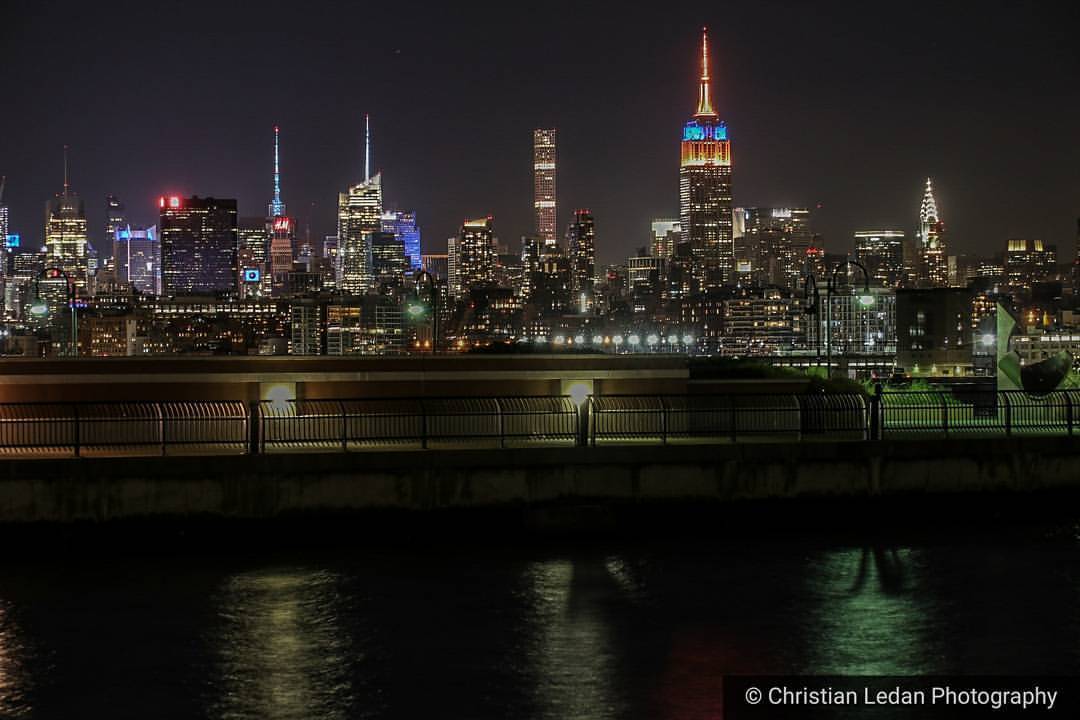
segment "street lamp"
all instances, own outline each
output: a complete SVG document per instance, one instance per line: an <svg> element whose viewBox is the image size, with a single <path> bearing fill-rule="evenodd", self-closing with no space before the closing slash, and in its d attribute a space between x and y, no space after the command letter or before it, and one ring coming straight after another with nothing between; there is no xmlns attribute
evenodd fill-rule
<svg viewBox="0 0 1080 720"><path fill-rule="evenodd" d="M414 276L414 287L415 297L406 307L407 314L415 321L421 320L427 309L420 298L420 282L426 279L430 297L430 305L432 320L432 339L431 350L433 354L437 352L439 345L439 336L438 289L434 278L427 270L422 270Z"/></svg>
<svg viewBox="0 0 1080 720"><path fill-rule="evenodd" d="M862 271L864 279L863 291L857 298L858 304L865 308L872 307L876 301L869 288L869 275L864 265L854 260L846 259L844 263L836 265L831 274L827 285L826 330L827 328L826 349L827 353L826 378L831 378L832 338L833 334L832 327L832 298L838 287L838 275L841 269L845 269L849 265L853 265Z"/></svg>
<svg viewBox="0 0 1080 720"><path fill-rule="evenodd" d="M75 290L68 275L63 269L56 267L44 268L37 276L34 285L35 302L29 308L30 314L40 319L46 318L49 310L48 304L45 299L41 297L40 288L41 279L54 280L63 279L67 301L71 314L71 333L69 354L75 357L79 355L78 346L77 311L75 299Z"/></svg>

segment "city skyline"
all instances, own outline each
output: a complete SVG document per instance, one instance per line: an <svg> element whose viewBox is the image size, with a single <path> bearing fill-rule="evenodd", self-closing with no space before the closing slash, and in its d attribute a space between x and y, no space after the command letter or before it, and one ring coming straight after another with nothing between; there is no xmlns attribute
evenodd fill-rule
<svg viewBox="0 0 1080 720"><path fill-rule="evenodd" d="M775 80L778 60L753 53L750 35L733 29L759 11L729 7L733 18L633 18L617 23L618 40L598 40L574 76L536 77L553 54L514 51L501 36L489 38L506 56L500 71L467 52L453 69L434 68L431 57L445 39L430 20L419 22L414 44L378 37L372 72L356 93L330 95L323 88L335 78L324 66L333 53L316 53L308 69L294 63L282 70L292 79L311 74L311 85L291 89L277 102L244 103L260 86L246 71L252 61L212 48L200 62L207 69L220 60L221 81L239 97L223 103L220 118L195 109L165 118L155 105L136 118L112 116L104 126L94 112L69 112L98 103L80 68L44 105L50 121L33 126L39 92L18 73L27 31L54 18L55 9L21 8L3 35L14 56L15 97L28 98L27 111L5 116L0 136L12 230L33 242L41 232L40 207L58 188L60 147L71 144L72 182L86 203L92 241L104 222L104 196L113 193L125 203L133 223L153 225L156 198L162 194L236 197L243 215L266 203L266 128L277 122L290 139L282 159L283 191L320 238L335 227L334 195L362 174L363 113L370 112L381 149L372 172L387 170L385 209L414 210L427 238L450 237L465 217L493 214L499 240L512 244L532 230L530 132L537 127L558 127L560 146L559 205L592 208L598 220L597 262L618 262L646 243L652 218L677 216L678 143L670 139L693 109L698 58L693 35L710 24L715 104L739 139L734 206L820 207L814 222L831 250L849 250L853 230L871 226L912 228L917 221L918 183L931 176L957 252L996 252L1008 237L1029 237L1060 246L1066 258L1074 233L1080 187L1076 148L1064 135L1079 112L1063 83L1076 61L1075 53L1038 35L1058 32L1050 9L1012 8L1006 22L989 11L968 27L965 15L946 9L935 15L948 44L901 36L903 21L872 42L859 33L873 21L846 16L837 5L808 20L798 7L777 6L820 27L827 21L852 47L818 46L801 69ZM88 48L87 65L112 72L138 89L141 72L97 43ZM207 42L179 17L149 53L200 48ZM1002 96L1011 98L1018 115L1043 131L1016 142L1019 127L1011 118L985 121ZM986 63L975 85L996 77L995 91L973 101L976 86L950 104L952 93L979 62ZM1013 46L1032 50L996 74L984 71L1006 62L993 51L993 40L1009 31ZM404 91L428 105L448 105L433 126L400 106ZM898 57L862 56L857 97L844 65L869 43ZM433 86L448 77L489 89L480 105L476 96ZM81 34L65 24L41 42L82 48ZM933 113L881 111L920 96ZM108 16L126 28L148 20L135 8ZM632 56L632 45L646 34L653 39L647 65ZM596 125L592 115L612 105L622 109L619 123ZM339 105L331 121L310 110L331 96ZM305 29L327 20L319 7L295 20ZM234 31L274 37L279 30L258 22ZM817 85L791 83L818 71ZM870 161L865 165L848 162L855 150ZM170 59L163 73L180 71ZM424 251L441 252L438 239ZM220 100L222 90L203 88ZM930 82L921 73L937 68Z"/></svg>

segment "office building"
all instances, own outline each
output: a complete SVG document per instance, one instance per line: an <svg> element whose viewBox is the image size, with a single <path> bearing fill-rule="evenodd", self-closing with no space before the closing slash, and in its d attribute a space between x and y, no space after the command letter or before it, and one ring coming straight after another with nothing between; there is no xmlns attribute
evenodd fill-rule
<svg viewBox="0 0 1080 720"><path fill-rule="evenodd" d="M1057 270L1057 260L1056 245L1045 245L1041 240L1019 239L1009 239L1004 257L1004 271L1006 284L1012 292L1030 294L1035 285L1051 280Z"/></svg>
<svg viewBox="0 0 1080 720"><path fill-rule="evenodd" d="M533 135L534 202L535 224L535 231L542 239L545 246L557 245L556 168L556 129L535 129Z"/></svg>
<svg viewBox="0 0 1080 720"><path fill-rule="evenodd" d="M666 259L670 259L675 253L675 247L681 237L681 227L678 219L653 219L651 226L651 232L650 251L653 256Z"/></svg>
<svg viewBox="0 0 1080 720"><path fill-rule="evenodd" d="M970 373L973 361L972 292L969 288L938 288L934 289L901 289L896 291L897 337L897 364L914 375L949 376L966 375Z"/></svg>
<svg viewBox="0 0 1080 720"><path fill-rule="evenodd" d="M116 195L110 194L105 197L105 209L106 217L103 241L98 250L102 258L114 257L116 253L113 244L115 240L117 231L127 226L125 207Z"/></svg>
<svg viewBox="0 0 1080 720"><path fill-rule="evenodd" d="M903 253L905 234L902 230L859 230L854 233L854 258L865 267L872 283L878 286L895 288L900 286L904 278L904 262Z"/></svg>
<svg viewBox="0 0 1080 720"><path fill-rule="evenodd" d="M67 149L65 146L64 163L64 189L46 204L45 235L46 261L50 266L60 268L67 274L78 293L83 293L87 290L88 246L87 225L84 202L71 190L68 177Z"/></svg>
<svg viewBox="0 0 1080 720"><path fill-rule="evenodd" d="M115 230L112 242L116 280L121 283L129 283L140 292L159 296L161 292L160 263L160 248L157 227L143 228L126 225Z"/></svg>
<svg viewBox="0 0 1080 720"><path fill-rule="evenodd" d="M242 298L268 297L271 293L270 253L271 227L263 217L241 217L238 221L238 255L240 294Z"/></svg>
<svg viewBox="0 0 1080 720"><path fill-rule="evenodd" d="M920 220L918 240L918 285L922 287L948 287L948 265L944 223L940 218L932 187L931 179L927 178L924 194L920 208Z"/></svg>
<svg viewBox="0 0 1080 720"><path fill-rule="evenodd" d="M381 232L394 234L402 243L408 262L408 268L414 270L421 269L421 237L416 218L416 212L393 211L384 213L381 217Z"/></svg>
<svg viewBox="0 0 1080 720"><path fill-rule="evenodd" d="M732 195L732 166L731 147L725 122L720 120L712 105L707 36L703 32L701 54L701 73L697 111L683 128L681 149L680 184L680 223L683 241L689 244L692 257L692 273L700 289L719 286L732 280L735 267L733 240Z"/></svg>
<svg viewBox="0 0 1080 720"><path fill-rule="evenodd" d="M238 238L236 200L192 197L164 196L159 199L162 291L164 297L203 294L237 293L238 284Z"/></svg>
<svg viewBox="0 0 1080 720"><path fill-rule="evenodd" d="M336 286L339 291L351 295L363 295L372 286L371 255L371 240L373 234L380 231L382 226L383 200L381 173L371 174L370 119L365 115L365 170L364 181L351 186L343 193L339 193L338 212L338 260L336 276Z"/></svg>

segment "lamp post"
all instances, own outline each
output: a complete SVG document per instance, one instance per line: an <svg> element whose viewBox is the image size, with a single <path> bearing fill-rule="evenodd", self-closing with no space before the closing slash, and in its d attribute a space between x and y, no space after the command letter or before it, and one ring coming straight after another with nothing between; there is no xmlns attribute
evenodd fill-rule
<svg viewBox="0 0 1080 720"><path fill-rule="evenodd" d="M432 317L432 354L437 353L439 338L438 324L439 320L438 311L438 290L433 276L425 270L421 270L414 278L414 291L417 299L407 307L408 313L415 318L421 317L425 309L420 299L420 282L425 279L428 286L430 298L430 306Z"/></svg>
<svg viewBox="0 0 1080 720"><path fill-rule="evenodd" d="M820 367L821 353L821 327L820 322L816 322L820 308L820 295L817 285L815 276L811 273L807 273L804 279L804 300L808 302L806 309L806 314L814 316L816 326L815 339L816 353L815 357L818 367Z"/></svg>
<svg viewBox="0 0 1080 720"><path fill-rule="evenodd" d="M829 278L827 286L826 329L827 334L826 343L827 360L826 367L826 379L831 378L832 340L832 298L838 286L838 274L841 269L853 265L862 271L864 279L863 293L859 296L858 301L861 307L871 307L875 301L870 291L869 284L869 276L865 266L854 260L848 259L844 262L835 266Z"/></svg>
<svg viewBox="0 0 1080 720"><path fill-rule="evenodd" d="M71 315L70 347L69 352L70 356L78 357L78 341L77 312L74 288L67 273L61 268L55 267L50 267L42 270L35 279L34 286L35 301L30 307L30 313L40 318L47 317L49 309L47 302L40 295L40 283L42 279L52 280L63 279L64 283L67 302Z"/></svg>

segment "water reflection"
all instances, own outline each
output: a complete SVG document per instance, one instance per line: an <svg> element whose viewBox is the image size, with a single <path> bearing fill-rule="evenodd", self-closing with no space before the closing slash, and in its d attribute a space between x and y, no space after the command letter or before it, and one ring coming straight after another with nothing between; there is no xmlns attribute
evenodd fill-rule
<svg viewBox="0 0 1080 720"><path fill-rule="evenodd" d="M25 649L22 644L19 631L12 617L12 609L7 601L0 599L0 717L21 717L29 715L31 708L28 698L30 691L29 679L23 671L22 659Z"/></svg>
<svg viewBox="0 0 1080 720"><path fill-rule="evenodd" d="M811 603L805 638L807 653L805 672L819 674L868 675L899 675L929 673L937 670L940 656L939 639L933 630L938 621L936 605L923 577L925 560L923 551L872 546L859 549L838 549L822 551L810 559L805 581L807 598Z"/></svg>
<svg viewBox="0 0 1080 720"><path fill-rule="evenodd" d="M611 579L604 564L587 559L583 562L559 559L533 562L525 570L525 618L531 629L530 657L534 666L535 702L541 717L571 720L575 718L591 719L621 716L621 700L612 684L618 657L604 609L597 600L610 592Z"/></svg>
<svg viewBox="0 0 1080 720"><path fill-rule="evenodd" d="M348 716L353 693L350 684L351 642L341 626L342 602L337 574L303 569L269 569L234 575L227 580L221 592L219 614L222 626L213 638L220 665L221 697L217 714L224 718L290 718L305 717L338 718Z"/></svg>

